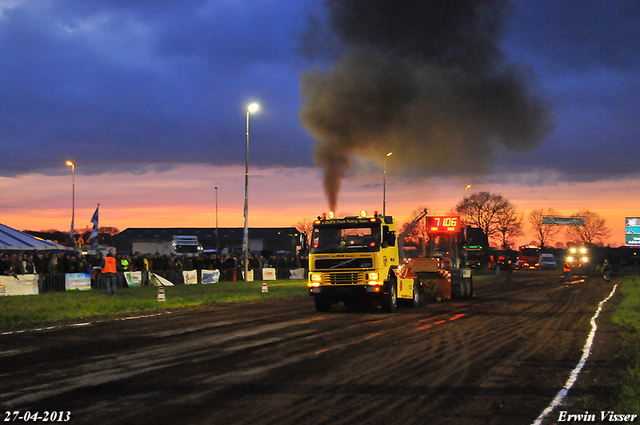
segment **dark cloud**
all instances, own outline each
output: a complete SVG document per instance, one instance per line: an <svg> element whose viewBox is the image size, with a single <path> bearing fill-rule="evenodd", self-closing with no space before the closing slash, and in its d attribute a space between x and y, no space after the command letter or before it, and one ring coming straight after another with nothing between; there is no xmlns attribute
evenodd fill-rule
<svg viewBox="0 0 640 425"><path fill-rule="evenodd" d="M252 119L251 162L256 165L313 166L311 138L299 124L300 95L299 75L310 68L310 62L296 51L310 9L317 32L308 36L306 46L319 68L310 75L322 76L344 53L342 68L359 59L374 66L373 76L400 75L403 81L382 86L394 103L408 101L418 111L426 108L417 95L435 90L419 77L430 74L449 83L438 99L445 104L463 104L471 93L489 102L487 110L460 109L453 115L435 112L443 121L420 121L414 116L382 113L376 118L394 128L409 123L437 133L447 119L464 122L449 135L464 139L489 124L498 109L478 82L523 84L537 98L525 66L533 69L545 98L549 100L556 129L529 152L510 150L510 143L489 142L501 171L534 171L561 173L568 181L636 173L635 158L640 157L639 25L637 2L623 0L572 2L514 0L511 8L503 1L461 2L461 14L450 8L456 1L363 1L369 6L363 15L347 16L354 26L336 25L331 33L323 32L329 22L325 4L340 10L353 2L310 0L301 2L267 1L160 0L154 1L102 0L16 0L0 4L0 175L9 176L31 172L57 173L67 159L77 160L79 174L134 169L167 168L178 162L244 164L245 108L250 101L259 101L263 107ZM452 155L473 161L489 152L481 148L461 152L459 144L451 143L429 151L430 157L443 159L430 168L438 172ZM428 4L443 4L425 31L421 15ZM472 89L457 94L465 85L455 86L456 76L481 74L466 85ZM454 36L432 43L429 33L447 32ZM367 79L358 79L350 88L344 84L336 86L351 90L362 87ZM516 125L496 138L526 131ZM445 170L454 173L469 171L458 163ZM356 106L363 112L371 108L363 98ZM375 32L368 31L367 21L374 21ZM396 60L407 67L388 66ZM505 65L524 63L525 69ZM358 52L375 51L369 58ZM376 146L384 154L387 144ZM477 10L467 8L475 4L483 6ZM418 138L407 130L407 138Z"/></svg>
<svg viewBox="0 0 640 425"><path fill-rule="evenodd" d="M600 1L596 0L586 0L579 3L567 1L543 0L538 1L516 0L516 11L510 20L508 40L521 49L528 49L545 61L545 65L562 73L574 70L584 70L599 66L618 70L639 71L640 61L640 3L635 1L621 0Z"/></svg>
<svg viewBox="0 0 640 425"><path fill-rule="evenodd" d="M296 42L288 34L296 28L281 26L275 17L286 16L283 4L269 9L268 2L252 8L250 3L238 3L235 9L218 2L169 2L143 2L105 2L64 1L47 4L26 1L1 11L0 24L0 81L2 92L2 114L0 118L0 156L11 159L0 168L0 174L9 175L52 168L70 158L82 163L81 172L100 172L108 162L115 168L121 163L141 163L208 162L220 164L244 163L245 106L255 99L263 103L260 115L254 118L255 143L252 147L252 162L258 165L281 164L295 166L311 164L310 140L298 126L296 114L297 90L296 78L298 70L291 51Z"/></svg>

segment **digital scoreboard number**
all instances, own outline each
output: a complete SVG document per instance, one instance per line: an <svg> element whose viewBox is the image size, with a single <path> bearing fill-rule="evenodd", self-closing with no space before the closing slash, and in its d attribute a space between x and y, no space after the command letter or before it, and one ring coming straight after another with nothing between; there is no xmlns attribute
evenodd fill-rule
<svg viewBox="0 0 640 425"><path fill-rule="evenodd" d="M427 218L427 227L428 233L455 233L459 232L460 226L460 218L456 216L431 216Z"/></svg>

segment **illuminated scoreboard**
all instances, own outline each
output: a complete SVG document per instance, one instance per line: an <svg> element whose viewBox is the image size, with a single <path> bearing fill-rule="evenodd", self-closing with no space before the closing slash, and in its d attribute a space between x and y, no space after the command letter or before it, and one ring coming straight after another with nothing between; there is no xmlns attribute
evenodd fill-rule
<svg viewBox="0 0 640 425"><path fill-rule="evenodd" d="M455 233L459 232L460 228L460 218L456 216L431 216L427 218L427 229L428 233Z"/></svg>

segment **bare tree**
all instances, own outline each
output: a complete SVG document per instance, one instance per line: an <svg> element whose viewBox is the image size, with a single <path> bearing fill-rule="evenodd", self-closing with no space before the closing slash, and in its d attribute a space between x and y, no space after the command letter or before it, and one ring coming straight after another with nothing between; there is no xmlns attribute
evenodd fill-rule
<svg viewBox="0 0 640 425"><path fill-rule="evenodd" d="M509 202L507 206L496 214L497 220L497 231L494 240L498 241L503 249L507 249L515 240L517 238L524 235L523 228L523 221L524 219L523 214L518 213L513 205L512 206Z"/></svg>
<svg viewBox="0 0 640 425"><path fill-rule="evenodd" d="M306 237L306 241L309 245L311 240L311 235L313 228L313 222L315 221L307 218L298 221L298 223L293 226L297 230L302 233L305 233Z"/></svg>
<svg viewBox="0 0 640 425"><path fill-rule="evenodd" d="M592 243L602 243L610 236L611 232L606 226L606 221L600 214L586 209L584 209L574 214L571 217L583 217L585 221L584 226L569 226L566 231L566 236L571 242Z"/></svg>
<svg viewBox="0 0 640 425"><path fill-rule="evenodd" d="M505 199L499 194L492 194L488 192L480 192L471 195L470 197L465 197L461 202L456 205L455 210L460 216L465 225L479 228L486 234L488 238L494 238L499 231L498 226L498 214L511 206L510 202Z"/></svg>
<svg viewBox="0 0 640 425"><path fill-rule="evenodd" d="M98 231L100 232L98 233L103 233L109 235L109 236L113 236L119 233L119 229L118 229L114 227L110 227L106 226L108 227L99 227Z"/></svg>
<svg viewBox="0 0 640 425"><path fill-rule="evenodd" d="M533 234L537 241L538 245L544 247L545 245L553 242L561 230L560 226L556 225L542 224L542 216L557 216L558 214L553 208L549 208L547 209L536 209L531 211L528 216L528 221L531 226Z"/></svg>

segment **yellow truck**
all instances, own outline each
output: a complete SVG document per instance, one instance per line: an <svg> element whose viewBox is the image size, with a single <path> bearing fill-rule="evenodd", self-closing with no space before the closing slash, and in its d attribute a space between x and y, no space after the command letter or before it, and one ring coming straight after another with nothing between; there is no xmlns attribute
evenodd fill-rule
<svg viewBox="0 0 640 425"><path fill-rule="evenodd" d="M421 298L436 299L449 298L453 295L462 298L473 295L470 274L451 267L451 263L445 258L422 258L402 260L402 239L409 229L405 230L402 235L396 236L396 224L393 217L375 214L371 218L363 210L359 216L339 218L325 215L314 221L310 247L308 285L309 294L314 297L315 306L318 311L325 312L330 311L332 305L342 302L348 307L366 304L379 304L384 311L393 312L399 303L414 307L419 306ZM427 214L425 210L420 219Z"/></svg>

